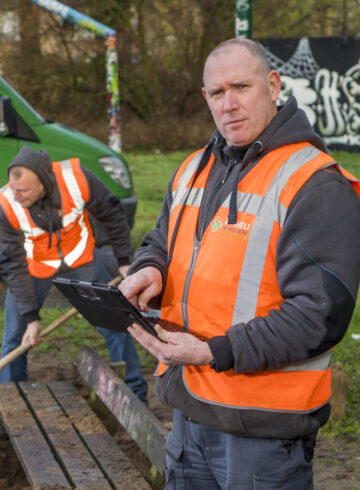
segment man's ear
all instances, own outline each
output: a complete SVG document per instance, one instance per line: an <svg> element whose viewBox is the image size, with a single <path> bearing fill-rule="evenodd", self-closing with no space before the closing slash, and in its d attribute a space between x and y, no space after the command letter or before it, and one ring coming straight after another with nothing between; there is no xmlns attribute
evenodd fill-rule
<svg viewBox="0 0 360 490"><path fill-rule="evenodd" d="M202 87L202 93L205 99L207 100L207 95L206 88L204 87Z"/></svg>
<svg viewBox="0 0 360 490"><path fill-rule="evenodd" d="M272 101L276 102L279 96L281 87L281 78L279 72L275 70L271 70L268 74L268 83Z"/></svg>

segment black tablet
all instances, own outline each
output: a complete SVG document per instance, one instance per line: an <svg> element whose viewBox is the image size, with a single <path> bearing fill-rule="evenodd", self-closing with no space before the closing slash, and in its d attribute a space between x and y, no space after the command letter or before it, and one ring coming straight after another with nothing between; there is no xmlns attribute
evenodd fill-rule
<svg viewBox="0 0 360 490"><path fill-rule="evenodd" d="M127 327L134 323L140 324L144 329L153 335L158 336L153 326L141 313L138 309L131 304L118 288L105 284L97 283L93 283L59 277L52 280L52 282L67 299L85 318L92 325L120 332L127 333Z"/></svg>

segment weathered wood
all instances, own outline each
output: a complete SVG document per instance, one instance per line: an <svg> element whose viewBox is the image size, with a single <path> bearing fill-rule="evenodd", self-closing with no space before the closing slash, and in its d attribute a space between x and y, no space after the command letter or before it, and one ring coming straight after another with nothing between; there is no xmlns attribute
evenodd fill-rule
<svg viewBox="0 0 360 490"><path fill-rule="evenodd" d="M93 458L84 445L71 423L45 385L38 383L23 382L19 384L22 392L26 398L34 417L46 436L48 443L56 455L63 470L67 477L75 488L103 490L111 488L110 484L101 471Z"/></svg>
<svg viewBox="0 0 360 490"><path fill-rule="evenodd" d="M0 385L0 417L8 434L29 482L33 489L55 488L59 489L72 488L59 465L55 459L44 437L34 419L29 411L27 406L14 383L5 383Z"/></svg>
<svg viewBox="0 0 360 490"><path fill-rule="evenodd" d="M80 395L73 385L65 382L52 382L47 385L51 392L68 417L84 443L88 448L110 481L115 487L120 489L127 488L135 488L138 490L143 490L150 489L150 487L129 459L116 443L106 430L103 424L90 408L85 401Z"/></svg>
<svg viewBox="0 0 360 490"><path fill-rule="evenodd" d="M101 400L113 414L160 472L163 472L165 464L165 440L168 434L168 430L164 426L154 415L115 374L97 354L97 353L87 346L82 346L79 357L78 368L84 379L96 393Z"/></svg>

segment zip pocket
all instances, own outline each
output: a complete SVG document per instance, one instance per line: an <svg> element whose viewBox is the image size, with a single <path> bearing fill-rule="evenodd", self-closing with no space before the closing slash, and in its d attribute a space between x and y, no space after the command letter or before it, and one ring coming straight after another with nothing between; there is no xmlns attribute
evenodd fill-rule
<svg viewBox="0 0 360 490"><path fill-rule="evenodd" d="M158 400L163 403L167 405L171 406L171 388L172 382L176 374L181 367L182 366L169 366L166 370L162 375L156 377L155 388L155 394Z"/></svg>

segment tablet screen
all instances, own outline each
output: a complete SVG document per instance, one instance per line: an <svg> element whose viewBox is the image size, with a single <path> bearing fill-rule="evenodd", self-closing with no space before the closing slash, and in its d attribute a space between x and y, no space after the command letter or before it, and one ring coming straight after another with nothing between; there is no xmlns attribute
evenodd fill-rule
<svg viewBox="0 0 360 490"><path fill-rule="evenodd" d="M75 308L79 311L90 324L123 333L127 333L127 327L135 322L139 324L152 335L157 336L156 332L152 324L142 315L140 311L131 304L118 288L106 284L94 283L63 278L54 278L52 282Z"/></svg>

